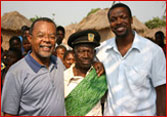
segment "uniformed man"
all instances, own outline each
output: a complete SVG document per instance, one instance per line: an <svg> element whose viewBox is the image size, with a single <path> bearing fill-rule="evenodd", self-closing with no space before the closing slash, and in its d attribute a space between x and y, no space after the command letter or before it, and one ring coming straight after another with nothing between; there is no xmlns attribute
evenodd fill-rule
<svg viewBox="0 0 167 117"><path fill-rule="evenodd" d="M65 80L65 95L66 99L65 100L67 115L70 116L102 116L102 109L100 101L102 97L105 93L107 89L107 86L105 76L103 75L98 78L98 77L95 70L93 66L94 62L95 52L95 48L100 45L100 37L99 33L93 30L87 30L75 33L70 36L68 41L68 45L74 49L74 53L76 62L69 68L64 72Z"/></svg>

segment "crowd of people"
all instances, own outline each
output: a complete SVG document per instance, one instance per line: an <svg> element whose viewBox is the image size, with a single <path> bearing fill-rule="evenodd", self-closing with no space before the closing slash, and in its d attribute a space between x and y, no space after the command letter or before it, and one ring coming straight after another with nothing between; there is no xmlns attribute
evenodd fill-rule
<svg viewBox="0 0 167 117"><path fill-rule="evenodd" d="M63 41L65 34L65 29L61 26L57 26L52 19L45 17L39 18L32 23L31 27L25 26L21 27L22 36L13 36L9 41L9 49L4 51L1 46L1 111L4 116L157 116L166 116L166 46L164 43L164 36L163 32L159 31L155 34L155 43L145 38L138 35L132 28L132 22L133 24L131 9L125 4L121 3L117 3L110 8L107 14L111 29L114 33L115 37L100 43L101 38L99 33L97 31L90 29L73 33L68 39L68 45L64 45ZM1 44L3 40L1 35Z"/></svg>

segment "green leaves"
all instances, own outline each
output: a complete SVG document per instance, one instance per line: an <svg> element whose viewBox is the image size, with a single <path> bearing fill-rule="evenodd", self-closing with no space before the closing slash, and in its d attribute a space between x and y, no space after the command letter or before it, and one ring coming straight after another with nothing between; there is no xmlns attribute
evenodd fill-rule
<svg viewBox="0 0 167 117"><path fill-rule="evenodd" d="M153 18L153 19L146 22L145 25L149 28L151 29L163 26L166 26L166 21L157 17Z"/></svg>

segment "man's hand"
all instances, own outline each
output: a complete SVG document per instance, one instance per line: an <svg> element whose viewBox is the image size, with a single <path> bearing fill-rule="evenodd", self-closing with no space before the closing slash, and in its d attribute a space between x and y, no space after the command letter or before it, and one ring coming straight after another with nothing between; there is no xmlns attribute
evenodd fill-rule
<svg viewBox="0 0 167 117"><path fill-rule="evenodd" d="M95 62L94 61L93 66L95 69L98 76L98 77L102 75L103 73L104 75L105 70L103 64L100 62Z"/></svg>
<svg viewBox="0 0 167 117"><path fill-rule="evenodd" d="M167 84L156 87L157 98L156 102L157 108L157 116L166 116L166 85Z"/></svg>

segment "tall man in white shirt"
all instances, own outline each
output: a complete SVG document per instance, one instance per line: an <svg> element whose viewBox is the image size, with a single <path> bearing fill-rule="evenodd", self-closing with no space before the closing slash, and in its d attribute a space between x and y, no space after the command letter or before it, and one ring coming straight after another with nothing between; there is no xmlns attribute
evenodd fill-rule
<svg viewBox="0 0 167 117"><path fill-rule="evenodd" d="M115 33L116 37L113 38L102 43L98 50L97 56L101 62L103 62L106 71L108 87L108 93L107 100L105 106L104 115L107 116L149 116L162 115L166 115L166 62L164 54L161 48L147 39L140 36L132 30L131 24L133 23L132 16L130 8L127 5L120 3L114 5L109 9L108 13L108 17L111 29Z"/></svg>

